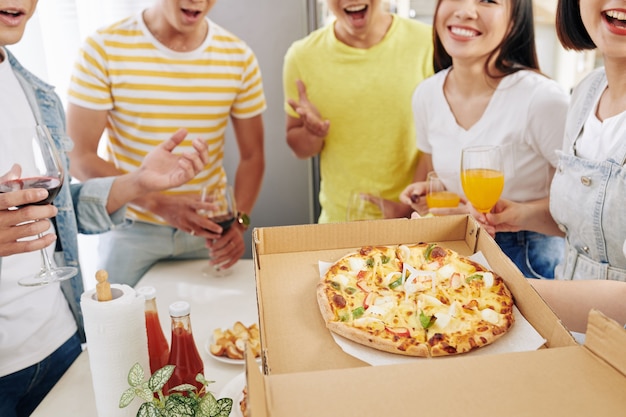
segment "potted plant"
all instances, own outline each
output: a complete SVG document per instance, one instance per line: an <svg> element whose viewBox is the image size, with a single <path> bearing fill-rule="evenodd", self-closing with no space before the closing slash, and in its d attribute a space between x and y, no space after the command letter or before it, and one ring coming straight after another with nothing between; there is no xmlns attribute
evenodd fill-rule
<svg viewBox="0 0 626 417"><path fill-rule="evenodd" d="M172 388L167 395L163 394L162 389L173 373L175 365L167 365L156 371L146 382L144 371L140 364L136 363L129 371L128 380L130 387L122 394L119 404L120 409L126 407L137 397L144 401L140 406L137 413L137 417L229 417L234 401L230 398L217 399L206 387L215 381L209 381L201 374L196 375L196 381L202 383L202 387L199 391L193 384L183 384Z"/></svg>

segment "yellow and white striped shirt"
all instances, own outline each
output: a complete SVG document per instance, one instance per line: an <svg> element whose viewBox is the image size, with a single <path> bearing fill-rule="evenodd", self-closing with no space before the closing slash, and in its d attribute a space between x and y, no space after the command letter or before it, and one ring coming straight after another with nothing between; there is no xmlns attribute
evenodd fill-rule
<svg viewBox="0 0 626 417"><path fill-rule="evenodd" d="M173 194L199 192L201 185L226 181L223 165L224 133L230 117L249 118L262 113L266 107L259 65L252 50L242 41L210 20L207 38L201 46L191 52L175 52L163 46L150 32L139 14L99 30L85 41L74 67L69 92L68 100L72 103L89 109L109 111L107 126L107 159L125 173L138 168L147 153L183 126L189 133L185 141L178 146L176 152L193 151L192 140L198 136L209 144L210 160L205 169L187 184L167 192ZM130 217L138 220L164 224L162 218L130 204L128 212Z"/></svg>

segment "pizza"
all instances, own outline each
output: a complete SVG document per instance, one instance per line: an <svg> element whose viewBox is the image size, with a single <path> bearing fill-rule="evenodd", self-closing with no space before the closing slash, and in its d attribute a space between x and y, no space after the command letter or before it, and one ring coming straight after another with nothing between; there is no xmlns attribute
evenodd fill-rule
<svg viewBox="0 0 626 417"><path fill-rule="evenodd" d="M513 308L514 300L503 279L492 271L446 247L431 242L409 245L381 246L365 246L333 263L317 285L317 298L321 313L330 331L360 344L384 351L408 356L435 357L465 353L492 343L506 333L514 323Z"/></svg>

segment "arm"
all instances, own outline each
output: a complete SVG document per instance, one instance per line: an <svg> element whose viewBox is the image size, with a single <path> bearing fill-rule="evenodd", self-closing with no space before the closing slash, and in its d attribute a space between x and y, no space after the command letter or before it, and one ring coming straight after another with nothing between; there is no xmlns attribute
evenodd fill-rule
<svg viewBox="0 0 626 417"><path fill-rule="evenodd" d="M99 143L106 126L108 111L104 110L92 110L70 103L67 105L67 132L74 143L74 147L68 155L71 161L70 170L71 175L81 181L84 181L90 178L120 175L122 172L116 168L113 164L101 158L98 154L98 149Z"/></svg>
<svg viewBox="0 0 626 417"><path fill-rule="evenodd" d="M247 213L251 213L260 192L265 168L264 145L264 128L261 114L251 118L245 119L232 118L233 126L237 141L240 157L240 161L236 171L234 184L235 196L238 210Z"/></svg>
<svg viewBox="0 0 626 417"><path fill-rule="evenodd" d="M238 212L251 213L260 192L265 168L264 147L264 132L262 116L258 115L251 118L243 119L231 118L239 149L240 161L235 175L234 186L235 199ZM244 228L236 223L216 239L207 239L206 246L210 249L211 263L221 265L225 268L232 266L245 254L245 243L243 239Z"/></svg>
<svg viewBox="0 0 626 417"><path fill-rule="evenodd" d="M111 163L103 159L97 154L99 142L105 128L108 115L107 111L93 110L69 103L67 114L67 132L74 142L74 148L69 154L71 161L71 174L82 181L92 178L114 176L118 176L123 173ZM172 196L163 194L157 191L149 192L146 188L138 189L136 185L142 183L133 175L117 178L111 190L110 199L106 210L111 213L129 201L165 219L171 226L187 231L196 228L202 229L196 226L203 221L195 212L196 198L184 195ZM176 143L180 142L181 138L175 138ZM164 189L156 187L159 191ZM211 227L217 228L215 224Z"/></svg>
<svg viewBox="0 0 626 417"><path fill-rule="evenodd" d="M567 328L572 331L581 332L586 332L588 312L592 309L596 309L623 325L626 323L626 283L612 280L590 280L570 281L529 279L529 281L539 294L554 311L558 317L562 319Z"/></svg>
<svg viewBox="0 0 626 417"><path fill-rule="evenodd" d="M291 107L300 117L295 117L288 114L286 130L287 136L287 143L297 157L301 159L305 159L316 155L323 149L324 141L330 126L330 121L322 119L321 115L317 109L308 99L306 92L306 88L303 82L299 80L295 82L298 88L299 102L288 98L288 102Z"/></svg>

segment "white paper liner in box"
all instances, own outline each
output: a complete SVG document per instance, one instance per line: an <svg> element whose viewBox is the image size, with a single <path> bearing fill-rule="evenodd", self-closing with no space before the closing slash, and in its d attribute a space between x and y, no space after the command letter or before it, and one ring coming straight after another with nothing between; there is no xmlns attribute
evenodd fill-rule
<svg viewBox="0 0 626 417"><path fill-rule="evenodd" d="M128 374L134 363L139 363L148 376L150 372L145 321L145 301L143 297L138 297L132 287L126 285L111 284L113 300L104 302L97 301L95 289L81 294L81 306L84 317L87 346L98 417L135 417L140 403L135 401L125 408L119 408L119 401L123 392L128 388Z"/></svg>
<svg viewBox="0 0 626 417"><path fill-rule="evenodd" d="M514 314L515 322L508 332L492 344L469 352L462 355L464 356L471 356L514 352L531 351L540 348L546 341L524 317L518 309L514 305ZM415 357L401 355L377 350L357 343L331 332L336 343L341 347L344 352L365 362L371 365L384 365L404 363L417 360L424 359ZM490 269L487 261L480 251L470 257L474 261ZM322 277L333 263L319 261L320 276Z"/></svg>

